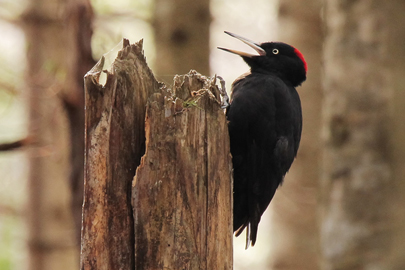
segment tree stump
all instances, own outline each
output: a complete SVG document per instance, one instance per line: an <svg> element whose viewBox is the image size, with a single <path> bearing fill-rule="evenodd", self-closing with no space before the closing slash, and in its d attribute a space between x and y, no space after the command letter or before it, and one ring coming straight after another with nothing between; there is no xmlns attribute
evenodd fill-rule
<svg viewBox="0 0 405 270"><path fill-rule="evenodd" d="M133 203L135 211L135 261L136 269L232 269L232 232L230 211L232 203L230 169L229 141L225 116L220 107L218 91L214 83L192 71L188 75L175 77L174 92L164 90L152 96L147 106L146 125L146 152L136 173L133 189Z"/></svg>
<svg viewBox="0 0 405 270"><path fill-rule="evenodd" d="M214 79L207 78L193 71L186 75L175 77L173 90L158 82L148 67L142 52L142 41L131 45L124 39L124 46L107 74L106 86L99 85L98 80L103 68L103 58L85 77L86 99L86 151L82 238L81 269L232 269L232 185L229 140L225 115L220 106L219 91Z"/></svg>

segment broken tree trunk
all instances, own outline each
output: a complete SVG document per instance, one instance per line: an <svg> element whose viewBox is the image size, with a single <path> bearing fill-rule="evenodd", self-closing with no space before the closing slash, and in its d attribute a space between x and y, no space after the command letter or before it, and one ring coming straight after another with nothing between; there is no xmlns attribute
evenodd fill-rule
<svg viewBox="0 0 405 270"><path fill-rule="evenodd" d="M142 44L129 45L129 41L124 40L124 47L120 52L111 69L107 74L107 81L105 86L99 85L98 80L103 69L104 57L85 77L85 101L86 107L85 118L85 179L82 230L81 269L134 269L134 258L133 247L134 241L132 209L131 204L131 183L140 159L144 152L144 128L145 108L148 96L153 92L157 92L160 86L149 69L142 53Z"/></svg>
<svg viewBox="0 0 405 270"><path fill-rule="evenodd" d="M135 210L135 261L136 269L232 269L232 264L231 191L229 143L226 120L218 102L219 94L214 82L190 72L188 75L175 77L173 95L165 90L151 97L147 108L146 123L146 152L135 177L133 193L133 203Z"/></svg>
<svg viewBox="0 0 405 270"><path fill-rule="evenodd" d="M85 76L86 100L86 151L82 238L81 269L232 269L232 199L231 160L229 152L229 139L225 116L219 104L219 91L214 79L204 77L195 72L182 76L176 76L173 91L157 82L147 65L142 52L142 42L132 45L124 39L124 45L107 76L106 86L101 86L97 81L103 69L103 60ZM140 165L135 175L135 170Z"/></svg>

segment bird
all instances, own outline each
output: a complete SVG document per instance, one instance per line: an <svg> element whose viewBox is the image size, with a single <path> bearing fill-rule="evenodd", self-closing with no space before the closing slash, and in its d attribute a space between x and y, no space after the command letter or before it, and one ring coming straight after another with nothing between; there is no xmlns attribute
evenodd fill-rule
<svg viewBox="0 0 405 270"><path fill-rule="evenodd" d="M252 248L256 242L259 223L262 215L270 203L279 185L281 185L296 156L300 144L302 129L302 109L299 95L296 88L306 80L307 70L307 64L302 53L293 46L280 42L272 42L256 43L244 37L225 31L225 33L245 43L254 49L258 54L252 54L222 47L217 48L240 56L250 68L250 72L243 74L232 83L230 103L226 110L230 140L230 149L232 157L234 186L233 187L233 231L237 237L246 229L246 250L251 244Z"/></svg>

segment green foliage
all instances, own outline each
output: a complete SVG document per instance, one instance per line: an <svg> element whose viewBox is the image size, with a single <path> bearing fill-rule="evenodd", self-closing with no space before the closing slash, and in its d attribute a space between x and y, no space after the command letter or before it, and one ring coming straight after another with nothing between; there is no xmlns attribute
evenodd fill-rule
<svg viewBox="0 0 405 270"><path fill-rule="evenodd" d="M198 106L198 102L200 99L200 97L196 98L192 98L187 100L183 102L183 107L186 108L197 107L198 109L203 110L202 108Z"/></svg>

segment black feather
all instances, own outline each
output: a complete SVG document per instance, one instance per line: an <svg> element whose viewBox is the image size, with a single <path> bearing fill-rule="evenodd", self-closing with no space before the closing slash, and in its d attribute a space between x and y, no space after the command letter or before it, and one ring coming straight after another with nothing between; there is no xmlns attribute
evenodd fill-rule
<svg viewBox="0 0 405 270"><path fill-rule="evenodd" d="M246 227L247 229L246 247L255 244L260 220L262 215L268 206L276 191L290 167L297 153L301 137L302 123L302 117L300 99L295 87L302 83L306 78L306 65L302 55L297 55L295 48L285 43L271 43L259 44L266 51L266 55L252 56L240 55L251 68L251 73L239 78L233 83L230 108L228 107L227 114L234 171L234 217L233 226L236 236L240 235ZM278 49L277 54L272 53L273 49Z"/></svg>

